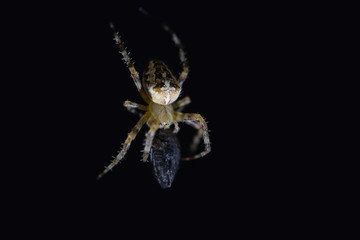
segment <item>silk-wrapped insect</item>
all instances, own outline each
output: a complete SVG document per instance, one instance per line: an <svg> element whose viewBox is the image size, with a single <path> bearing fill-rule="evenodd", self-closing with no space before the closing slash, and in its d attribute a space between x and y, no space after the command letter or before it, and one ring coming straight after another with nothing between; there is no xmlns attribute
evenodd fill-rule
<svg viewBox="0 0 360 240"><path fill-rule="evenodd" d="M153 173L158 182L163 189L170 188L172 184L179 167L181 155L180 145L175 133L170 129L159 129L156 134L153 141L149 157L153 167Z"/></svg>

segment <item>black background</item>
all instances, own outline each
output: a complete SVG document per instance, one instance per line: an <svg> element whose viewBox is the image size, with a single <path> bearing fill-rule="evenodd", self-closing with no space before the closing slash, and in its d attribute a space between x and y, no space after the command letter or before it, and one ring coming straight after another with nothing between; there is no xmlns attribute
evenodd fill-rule
<svg viewBox="0 0 360 240"><path fill-rule="evenodd" d="M220 235L232 232L240 226L253 227L262 219L267 222L279 215L284 219L294 210L294 202L300 198L294 190L299 187L297 177L302 152L294 149L295 142L287 139L300 130L291 123L297 116L293 111L297 103L289 100L296 93L295 86L289 79L297 80L301 74L297 66L303 60L291 57L301 51L298 32L302 30L292 16L297 11L295 6L277 6L266 4L210 3L202 4L175 2L159 4L135 1L131 4L120 1L116 3L58 4L17 6L10 40L15 44L14 51L19 52L21 57L8 59L16 64L9 82L15 93L9 96L12 116L9 142L16 146L9 149L15 161L9 161L11 170L5 182L10 192L7 197L12 206L16 206L20 214L11 215L9 222L35 223L26 231L38 233L44 228L50 229L52 234L68 234L70 229L81 235L113 234L120 235L131 226L137 235L144 227L155 235L165 229L173 229L177 232L186 232L194 228ZM190 66L190 74L183 87L182 96L191 96L192 102L184 111L199 113L208 121L213 152L203 158L189 162L183 162L171 189L162 190L153 176L150 164L140 161L146 127L139 133L123 161L99 181L95 178L117 153L138 117L128 112L122 105L125 100L142 101L113 40L113 35L108 24L113 21L129 52L140 75L148 61L155 58L164 60L176 75L181 71L177 50L168 36L154 20L144 17L137 9L142 6L153 15L164 19L178 35L185 47ZM188 126L180 125L179 139L185 156L195 131ZM199 225L203 223L208 224L203 230Z"/></svg>

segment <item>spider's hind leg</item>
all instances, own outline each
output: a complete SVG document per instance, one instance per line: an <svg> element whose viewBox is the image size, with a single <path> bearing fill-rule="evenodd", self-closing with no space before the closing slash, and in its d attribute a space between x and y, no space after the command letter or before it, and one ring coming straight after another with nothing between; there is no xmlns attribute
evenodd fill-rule
<svg viewBox="0 0 360 240"><path fill-rule="evenodd" d="M197 124L198 123L191 121L187 121L186 119L185 123L194 128L197 129L197 133L196 134L193 138L192 144L190 146L190 152L193 153L195 152L198 147L199 144L203 134L203 129L202 131L201 125Z"/></svg>
<svg viewBox="0 0 360 240"><path fill-rule="evenodd" d="M210 142L207 124L203 118L200 114L190 113L184 113L176 112L175 114L177 122L185 122L189 124L190 121L191 123L190 125L194 126L195 128L199 128L199 130L198 134L201 133L204 142L205 148L202 152L193 156L189 157L182 158L182 160L191 160L199 158L204 156L210 152L211 150ZM193 139L197 142L199 140Z"/></svg>

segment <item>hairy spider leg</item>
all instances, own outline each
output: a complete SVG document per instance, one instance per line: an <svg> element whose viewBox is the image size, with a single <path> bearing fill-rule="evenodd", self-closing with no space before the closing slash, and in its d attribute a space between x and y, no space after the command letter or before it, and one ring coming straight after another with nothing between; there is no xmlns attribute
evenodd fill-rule
<svg viewBox="0 0 360 240"><path fill-rule="evenodd" d="M142 87L140 79L139 74L136 70L132 62L131 63L131 59L128 54L124 45L115 29L114 25L110 22L110 27L112 30L114 35L114 39L119 48L124 60L131 74L131 76L140 94L146 103L149 103L150 101L147 96L143 88Z"/></svg>
<svg viewBox="0 0 360 240"><path fill-rule="evenodd" d="M135 139L136 136L148 119L150 114L149 113L145 113L136 124L128 135L128 136L125 141L122 149L119 153L105 169L103 172L98 175L97 179L99 179L109 171L122 160L130 146L131 142Z"/></svg>
<svg viewBox="0 0 360 240"><path fill-rule="evenodd" d="M195 122L186 120L184 122L190 126L198 130L196 135L194 137L191 145L190 146L190 150L193 154L195 152L199 144L203 134L203 131L200 125Z"/></svg>
<svg viewBox="0 0 360 240"><path fill-rule="evenodd" d="M189 72L189 68L187 58L185 57L185 53L184 48L180 40L173 30L170 29L166 24L162 24L163 27L165 31L166 31L170 34L175 45L179 50L179 55L180 59L183 69L177 81L178 81L179 86L182 87L183 84L187 77Z"/></svg>
<svg viewBox="0 0 360 240"><path fill-rule="evenodd" d="M159 129L159 126L155 123L151 124L149 124L150 126L150 130L147 132L146 137L144 150L142 158L142 161L146 162L148 157L150 153L151 148L153 140L155 136L156 131Z"/></svg>
<svg viewBox="0 0 360 240"><path fill-rule="evenodd" d="M127 100L124 102L124 106L128 108L141 110L143 111L147 111L148 109L148 107L144 105L140 104Z"/></svg>
<svg viewBox="0 0 360 240"><path fill-rule="evenodd" d="M181 112L185 106L191 103L191 101L190 97L185 97L181 99L172 104L173 109L178 111ZM175 121L173 122L175 127L173 132L175 133L175 134L179 132L180 129L177 121Z"/></svg>
<svg viewBox="0 0 360 240"><path fill-rule="evenodd" d="M128 100L126 100L123 105L127 108L128 111L134 114L136 114L141 117L142 115L143 117L143 112L138 111L140 110L143 111L147 111L148 109L148 107L144 105L139 104Z"/></svg>
<svg viewBox="0 0 360 240"><path fill-rule="evenodd" d="M184 120L185 123L194 128L198 130L196 135L194 137L191 145L190 146L190 150L193 154L195 152L199 144L203 134L201 126L195 122L186 120ZM172 104L174 110L181 112L185 106L191 103L191 100L189 96L185 97Z"/></svg>
<svg viewBox="0 0 360 240"><path fill-rule="evenodd" d="M191 101L190 97L186 96L188 97L185 97L179 100L172 104L174 110L176 110L180 112L182 111L185 106L191 103Z"/></svg>
<svg viewBox="0 0 360 240"><path fill-rule="evenodd" d="M177 121L180 122L194 122L194 126L197 125L201 127L202 135L203 140L204 140L205 149L201 152L191 157L187 157L180 159L183 160L191 160L199 158L204 156L210 152L211 150L210 142L207 124L203 118L200 114L191 113L187 113L175 112L174 114Z"/></svg>

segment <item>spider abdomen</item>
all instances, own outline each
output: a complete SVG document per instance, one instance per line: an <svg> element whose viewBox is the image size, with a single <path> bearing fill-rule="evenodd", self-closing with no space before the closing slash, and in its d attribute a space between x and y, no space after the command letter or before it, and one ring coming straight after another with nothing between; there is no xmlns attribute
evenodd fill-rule
<svg viewBox="0 0 360 240"><path fill-rule="evenodd" d="M172 73L163 61L157 60L150 61L145 70L143 76L143 86L146 93L151 100L156 103L163 105L168 105L174 102L178 97L180 93L181 89L178 84L177 81Z"/></svg>

